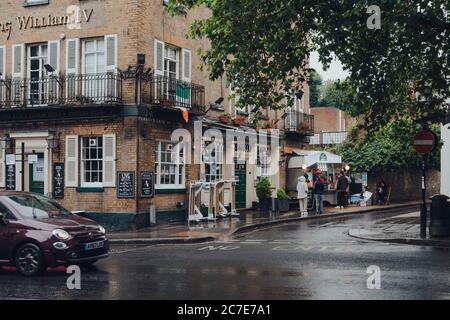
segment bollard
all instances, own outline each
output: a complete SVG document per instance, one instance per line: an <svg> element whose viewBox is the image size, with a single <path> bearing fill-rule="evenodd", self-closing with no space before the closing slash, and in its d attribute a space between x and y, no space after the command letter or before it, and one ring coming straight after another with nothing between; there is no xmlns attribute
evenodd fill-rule
<svg viewBox="0 0 450 320"><path fill-rule="evenodd" d="M430 224L429 229L430 237L450 237L450 208L449 197L444 195L436 195L431 197L432 203L431 202Z"/></svg>

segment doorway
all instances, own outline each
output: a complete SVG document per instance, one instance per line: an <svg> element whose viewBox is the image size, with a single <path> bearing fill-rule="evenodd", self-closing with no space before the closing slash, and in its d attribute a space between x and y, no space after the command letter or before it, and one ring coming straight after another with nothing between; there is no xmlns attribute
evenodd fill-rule
<svg viewBox="0 0 450 320"><path fill-rule="evenodd" d="M236 189L236 208L238 209L242 209L246 208L246 165L245 163L243 164L235 164L235 175L238 181L237 180Z"/></svg>
<svg viewBox="0 0 450 320"><path fill-rule="evenodd" d="M29 188L30 192L38 193L40 194L44 194L44 183L45 179L44 168L45 163L44 160L44 153L33 154L35 161L29 163Z"/></svg>

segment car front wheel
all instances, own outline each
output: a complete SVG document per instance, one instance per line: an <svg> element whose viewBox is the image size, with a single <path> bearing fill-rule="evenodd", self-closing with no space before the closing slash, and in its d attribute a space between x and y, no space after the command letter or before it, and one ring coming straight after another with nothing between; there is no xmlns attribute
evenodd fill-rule
<svg viewBox="0 0 450 320"><path fill-rule="evenodd" d="M18 270L22 275L31 277L32 276L36 276L42 274L45 270L45 264L42 253L39 247L33 244L29 243L24 245L19 248L16 254L15 259L15 263Z"/></svg>

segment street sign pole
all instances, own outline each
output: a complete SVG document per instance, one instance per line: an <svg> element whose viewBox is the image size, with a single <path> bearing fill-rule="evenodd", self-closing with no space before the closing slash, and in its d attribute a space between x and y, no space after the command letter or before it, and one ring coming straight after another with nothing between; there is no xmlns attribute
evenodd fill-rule
<svg viewBox="0 0 450 320"><path fill-rule="evenodd" d="M424 154L422 158L422 202L420 216L420 237L422 238L426 238L427 213L426 192L426 180L427 158L427 154Z"/></svg>
<svg viewBox="0 0 450 320"><path fill-rule="evenodd" d="M428 154L435 150L437 143L435 134L428 129L427 120L424 119L421 121L422 125L422 131L418 132L414 137L413 142L413 146L417 153L422 154L422 175L421 179L422 197L422 201L420 215L420 238L426 238L427 218L428 212L426 198L426 174L427 168Z"/></svg>

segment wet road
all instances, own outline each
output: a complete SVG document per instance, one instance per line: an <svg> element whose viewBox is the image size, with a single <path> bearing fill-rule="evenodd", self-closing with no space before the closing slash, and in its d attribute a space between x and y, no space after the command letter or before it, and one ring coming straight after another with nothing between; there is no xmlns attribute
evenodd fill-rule
<svg viewBox="0 0 450 320"><path fill-rule="evenodd" d="M0 299L450 299L450 251L446 249L368 242L350 238L345 234L350 228L361 227L388 215L368 214L359 217L306 221L251 233L230 241L191 245L128 246L114 246L110 259L99 262L96 269L82 272L81 290L69 290L66 285L67 275L61 270L52 271L39 278L25 278L9 270L0 271ZM369 276L367 268L373 265L379 266L381 273L381 289L369 290L366 283Z"/></svg>

